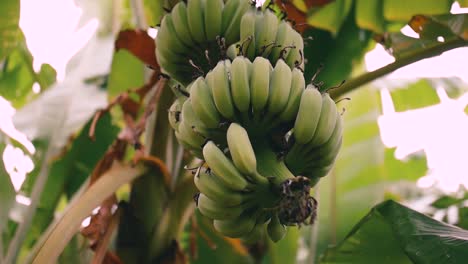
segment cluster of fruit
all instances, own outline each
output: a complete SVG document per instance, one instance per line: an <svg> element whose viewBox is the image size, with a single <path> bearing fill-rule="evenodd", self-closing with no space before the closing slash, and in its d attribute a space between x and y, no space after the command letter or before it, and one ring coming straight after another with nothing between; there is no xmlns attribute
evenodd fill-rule
<svg viewBox="0 0 468 264"><path fill-rule="evenodd" d="M188 0L187 4L180 2L164 17L156 39L158 61L163 71L180 84L175 87L176 99L169 110L169 121L180 144L204 162L196 171L194 181L200 192L197 198L197 206L201 213L212 220L216 230L226 236L242 238L246 242L256 241L266 233L274 241L278 241L286 234L287 226L313 223L316 215L317 202L310 195L310 190L320 178L328 174L338 153L342 139L342 122L335 103L325 90L321 92L316 84L307 85L304 78L303 41L301 35L293 29L289 23L279 19L271 10L252 7L248 0Z"/></svg>

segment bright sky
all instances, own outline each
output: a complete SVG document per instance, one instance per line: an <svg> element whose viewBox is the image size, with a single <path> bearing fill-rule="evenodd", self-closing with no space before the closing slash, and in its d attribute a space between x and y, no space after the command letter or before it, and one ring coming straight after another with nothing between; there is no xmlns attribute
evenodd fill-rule
<svg viewBox="0 0 468 264"><path fill-rule="evenodd" d="M438 105L402 113L395 113L388 91L383 90L384 115L379 118L383 142L389 147L397 147L396 156L400 158L419 150L424 149L428 159L429 174L417 183L422 187L427 187L437 183L445 191L455 191L461 182L468 187L468 178L463 173L467 171L468 163L465 158L468 150L468 119L463 110L468 102L468 96L464 96L458 100L449 99L442 88L437 89L442 102ZM65 67L69 59L87 42L97 29L98 24L96 20L92 20L77 30L78 21L82 12L71 0L21 0L21 14L20 25L25 34L28 46L35 58L34 66L37 70L41 63L49 63L57 70L59 82L65 78ZM34 167L28 155L34 153L34 146L20 133L13 129L11 119L15 111L7 101L0 97L0 130L21 142L30 153L25 153L20 149L9 145L5 150L2 156L7 170L11 175L15 188L19 189L27 173ZM384 78L393 79L423 77L449 77L456 76L468 83L468 75L465 68L454 62L468 61L468 49L458 49L445 53L439 57L422 61L406 67ZM373 70L392 62L393 58L389 55L380 46L366 55L366 63L368 70ZM453 13L466 12L455 3L452 9ZM403 31L407 34L412 34L410 29L407 28Z"/></svg>

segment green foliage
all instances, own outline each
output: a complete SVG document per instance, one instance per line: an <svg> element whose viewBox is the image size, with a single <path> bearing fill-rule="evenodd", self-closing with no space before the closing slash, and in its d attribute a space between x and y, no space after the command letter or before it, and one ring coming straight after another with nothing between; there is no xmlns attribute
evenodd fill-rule
<svg viewBox="0 0 468 264"><path fill-rule="evenodd" d="M340 244L326 252L321 263L340 263L344 262L353 263L461 263L468 257L466 249L466 244L468 240L468 231L444 224L424 215L390 200L374 207L353 229Z"/></svg>
<svg viewBox="0 0 468 264"><path fill-rule="evenodd" d="M22 35L19 26L20 0L6 0L0 2L0 10L2 10L2 16L0 16L0 62L13 51L22 39Z"/></svg>
<svg viewBox="0 0 468 264"><path fill-rule="evenodd" d="M113 54L115 55L113 56L111 70L108 82L108 95L112 98L123 92L137 88L144 84L144 64L129 52L126 50L120 50Z"/></svg>
<svg viewBox="0 0 468 264"><path fill-rule="evenodd" d="M0 162L0 200L2 205L0 208L0 235L3 235L3 230L6 224L9 217L9 211L13 206L15 202L15 198L16 194L9 176L5 169L3 162ZM3 152L5 145L0 142L0 151ZM4 250L1 247L0 250Z"/></svg>

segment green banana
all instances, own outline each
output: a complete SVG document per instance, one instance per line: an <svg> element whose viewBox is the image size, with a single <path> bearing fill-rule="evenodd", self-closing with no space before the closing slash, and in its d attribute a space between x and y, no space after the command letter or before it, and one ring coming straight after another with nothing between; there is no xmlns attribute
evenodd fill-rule
<svg viewBox="0 0 468 264"><path fill-rule="evenodd" d="M269 96L270 78L271 71L272 66L268 60L262 57L256 57L252 64L252 70L250 82L251 92L251 99L252 107L254 112L261 112L265 107L268 101Z"/></svg>
<svg viewBox="0 0 468 264"><path fill-rule="evenodd" d="M278 23L279 23L278 19L274 13L269 10L265 10L264 12L257 12L256 16L255 29L255 51L257 56L268 57L275 42L278 29Z"/></svg>
<svg viewBox="0 0 468 264"><path fill-rule="evenodd" d="M248 193L240 192L235 191L230 189L219 180L217 175L208 168L201 166L194 177L194 182L199 191L208 197L212 200L218 201L223 204L227 206L231 206L238 205L244 202L249 199Z"/></svg>
<svg viewBox="0 0 468 264"><path fill-rule="evenodd" d="M184 136L181 136L179 131L175 131L175 134L178 141L185 149L189 151L196 157L202 159L203 157L202 151L200 147L198 147L192 143L187 141Z"/></svg>
<svg viewBox="0 0 468 264"><path fill-rule="evenodd" d="M286 234L287 232L286 228L280 221L276 212L272 217L270 221L267 226L267 232L270 238L273 242L277 242L283 238Z"/></svg>
<svg viewBox="0 0 468 264"><path fill-rule="evenodd" d="M207 39L204 26L204 18L205 14L204 5L205 7L204 0L189 0L187 6L187 13L188 25L192 36L196 42L200 44L205 43Z"/></svg>
<svg viewBox="0 0 468 264"><path fill-rule="evenodd" d="M322 102L322 97L320 91L316 87L312 85L308 85L302 94L298 112L295 123L294 128L294 137L297 143L301 144L305 144L309 142L313 137L319 121L321 114L320 114Z"/></svg>
<svg viewBox="0 0 468 264"><path fill-rule="evenodd" d="M194 47L196 44L189 29L189 25L187 15L187 8L186 4L182 1L177 4L174 7L171 12L175 32L179 38L182 43L189 47Z"/></svg>
<svg viewBox="0 0 468 264"><path fill-rule="evenodd" d="M282 122L286 122L295 121L298 111L301 99L301 96L306 86L304 76L302 72L299 69L295 68L292 70L292 74L291 91L288 100L287 104L284 110L280 113L279 118Z"/></svg>
<svg viewBox="0 0 468 264"><path fill-rule="evenodd" d="M204 5L205 3L204 12L204 21L206 36L207 40L212 41L210 40L215 40L218 35L219 37L221 33L222 23L222 13L224 6L223 0L205 0Z"/></svg>
<svg viewBox="0 0 468 264"><path fill-rule="evenodd" d="M289 45L287 44L291 41L288 39L289 31L293 30L288 22L287 22L283 20L279 23L275 41L276 45L273 47L269 56L270 61L274 62L278 60L280 57L280 55L285 56L282 58L287 58L287 56L290 50L290 48L285 49L285 47ZM282 50L284 54L281 54Z"/></svg>
<svg viewBox="0 0 468 264"><path fill-rule="evenodd" d="M229 46L233 43L239 41L240 33L240 25L242 17L249 9L250 5L249 1L245 0L228 0L223 11L222 26L222 30L225 40L227 46Z"/></svg>
<svg viewBox="0 0 468 264"><path fill-rule="evenodd" d="M326 142L331 136L333 132L336 122L336 118L338 114L335 102L331 98L328 93L322 93L322 103L320 113L320 118L316 129L313 137L310 143L313 146L317 146L322 144Z"/></svg>
<svg viewBox="0 0 468 264"><path fill-rule="evenodd" d="M304 45L302 36L297 32L297 31L294 30L290 31L291 36L292 34L291 39L293 40L292 45L296 46L294 47L296 48L292 48L288 54L288 55L285 60L287 64L291 67L297 67L301 69L302 70L304 70L304 60L303 56L304 52Z"/></svg>
<svg viewBox="0 0 468 264"><path fill-rule="evenodd" d="M248 69L249 67L244 57L237 57L232 61L231 70L231 91L233 100L236 107L241 113L245 113L249 110L250 102L250 97L249 74Z"/></svg>
<svg viewBox="0 0 468 264"><path fill-rule="evenodd" d="M173 129L177 131L180 122L181 108L182 110L181 101L176 99L170 107L168 111L168 119L170 124Z"/></svg>
<svg viewBox="0 0 468 264"><path fill-rule="evenodd" d="M274 69L271 76L269 93L268 104L268 115L274 115L280 113L286 106L291 89L292 75L291 69L288 66L283 60L278 60Z"/></svg>
<svg viewBox="0 0 468 264"><path fill-rule="evenodd" d="M250 59L253 60L255 56L256 48L255 35L256 31L256 12L252 10L248 12L243 15L240 24L240 48L241 54Z"/></svg>
<svg viewBox="0 0 468 264"><path fill-rule="evenodd" d="M231 156L235 166L242 174L253 175L257 172L257 163L255 154L247 132L243 127L236 123L231 123L227 131L226 137Z"/></svg>
<svg viewBox="0 0 468 264"><path fill-rule="evenodd" d="M208 82L214 99L215 105L221 115L226 118L230 120L234 119L235 112L233 102L231 95L230 83L228 75L228 61L220 61L217 65L213 70L213 86Z"/></svg>
<svg viewBox="0 0 468 264"><path fill-rule="evenodd" d="M203 155L204 159L208 165L211 169L226 186L231 189L239 191L244 191L250 185L241 173L240 173L231 161L225 155L222 150L217 147L213 141L207 142L203 148Z"/></svg>
<svg viewBox="0 0 468 264"><path fill-rule="evenodd" d="M216 108L210 89L203 78L201 76L193 82L192 87L190 91L190 96L192 107L196 115L203 124L208 128L218 128L220 121L220 115Z"/></svg>
<svg viewBox="0 0 468 264"><path fill-rule="evenodd" d="M225 220L230 219L234 219L240 216L244 209L242 205L228 207L216 200L212 200L202 193L200 193L197 202L197 206L201 213L205 216L211 219Z"/></svg>
<svg viewBox="0 0 468 264"><path fill-rule="evenodd" d="M214 220L213 223L215 229L222 234L226 236L236 238L244 236L248 234L252 231L256 224L256 216L258 213L254 211L253 213L250 211L244 211L238 218L226 220Z"/></svg>

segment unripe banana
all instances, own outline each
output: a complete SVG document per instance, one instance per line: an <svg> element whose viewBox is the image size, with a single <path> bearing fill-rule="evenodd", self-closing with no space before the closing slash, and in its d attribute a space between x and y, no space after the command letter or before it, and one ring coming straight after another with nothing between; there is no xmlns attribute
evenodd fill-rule
<svg viewBox="0 0 468 264"><path fill-rule="evenodd" d="M205 21L204 21L206 36L208 40L215 40L218 35L219 37L221 33L222 23L222 13L224 5L223 0L205 0L204 5L205 3L204 12L204 17Z"/></svg>
<svg viewBox="0 0 468 264"><path fill-rule="evenodd" d="M236 107L241 113L245 113L249 110L250 102L250 96L249 75L248 70L249 67L244 57L237 57L232 61L231 70L231 91L233 100Z"/></svg>
<svg viewBox="0 0 468 264"><path fill-rule="evenodd" d="M287 232L286 227L282 224L281 223L278 217L277 213L274 213L272 217L270 222L268 223L267 228L267 232L270 238L273 242L277 242L283 238L286 234Z"/></svg>
<svg viewBox="0 0 468 264"><path fill-rule="evenodd" d="M283 57L283 58L287 58L287 56L290 50L290 48L285 49L285 48L291 41L292 40L288 39L289 31L293 30L289 24L289 23L284 20L282 20L279 24L275 41L276 45L273 47L269 56L270 61L274 62L278 60L280 57L280 55L284 56ZM284 54L280 54L283 52Z"/></svg>
<svg viewBox="0 0 468 264"><path fill-rule="evenodd" d="M223 220L214 220L213 223L215 229L223 235L235 238L241 237L246 235L250 233L253 229L256 223L256 216L257 212L252 213L250 209L250 211L244 211L239 217L235 219Z"/></svg>
<svg viewBox="0 0 468 264"><path fill-rule="evenodd" d="M162 50L167 50L171 51L175 54L185 55L186 48L180 40L174 33L176 31L173 22L171 14L166 14L163 18L161 22L161 27L156 38L157 42L157 46L162 48Z"/></svg>
<svg viewBox="0 0 468 264"><path fill-rule="evenodd" d="M262 111L265 107L268 101L269 95L270 80L271 66L270 62L266 59L262 57L256 57L252 65L252 73L250 81L251 93L251 100L252 106L254 113Z"/></svg>
<svg viewBox="0 0 468 264"><path fill-rule="evenodd" d="M248 135L247 131L243 127L236 123L231 123L227 131L227 141L231 156L235 166L241 173L249 175L254 175L257 171L257 163L255 154Z"/></svg>
<svg viewBox="0 0 468 264"><path fill-rule="evenodd" d="M228 61L220 61L217 65L213 70L213 85L212 87L209 81L208 84L210 86L216 107L221 115L231 121L234 117L235 112L233 102L231 95L230 83L228 75Z"/></svg>
<svg viewBox="0 0 468 264"><path fill-rule="evenodd" d="M254 58L256 54L256 44L255 40L256 20L256 12L252 10L246 13L242 17L240 27L240 46L241 44L240 50L242 54L250 59Z"/></svg>
<svg viewBox="0 0 468 264"><path fill-rule="evenodd" d="M298 111L301 99L301 96L304 91L305 87L305 81L303 73L299 69L295 68L292 71L292 75L291 90L286 107L279 116L279 119L284 122L295 121Z"/></svg>
<svg viewBox="0 0 468 264"><path fill-rule="evenodd" d="M308 160L312 161L313 160L319 159L325 155L323 154L332 153L333 153L335 149L339 150L339 146L337 146L342 137L342 119L340 115L337 115L335 123L333 132L329 139L323 144L319 146L314 146L311 144L307 144L307 147L306 147L304 152Z"/></svg>
<svg viewBox="0 0 468 264"><path fill-rule="evenodd" d="M294 30L292 31L290 31L290 32L292 36L293 43L291 44L295 46L295 48L291 49L286 59L285 59L287 64L292 67L297 67L303 70L304 70L304 57L303 59L304 51L304 45L302 36L296 31Z"/></svg>
<svg viewBox="0 0 468 264"><path fill-rule="evenodd" d="M251 245L258 241L262 239L264 232L265 226L263 222L258 222L258 220L256 224L254 227L250 232L245 235L242 236L241 239L243 243L247 245Z"/></svg>
<svg viewBox="0 0 468 264"><path fill-rule="evenodd" d="M314 135L316 128L320 118L320 114L322 102L322 97L320 91L312 85L308 85L302 94L299 108L297 116L294 127L294 136L297 143L301 144L305 144L311 140Z"/></svg>
<svg viewBox="0 0 468 264"><path fill-rule="evenodd" d="M278 28L278 23L279 23L278 19L274 13L269 10L265 10L264 12L258 12L256 16L255 29L255 49L257 56L268 57L275 42L276 37Z"/></svg>
<svg viewBox="0 0 468 264"><path fill-rule="evenodd" d="M194 46L195 46L195 42L193 38L189 29L189 25L187 17L187 8L186 4L182 1L181 1L173 7L171 13L174 26L175 32L179 38L182 43L189 47Z"/></svg>
<svg viewBox="0 0 468 264"><path fill-rule="evenodd" d="M204 25L204 18L205 14L204 5L205 7L204 0L189 0L187 6L187 13L188 25L192 36L197 43L203 43L207 41Z"/></svg>
<svg viewBox="0 0 468 264"><path fill-rule="evenodd" d="M238 171L234 165L225 155L214 143L213 141L209 141L203 148L203 155L204 159L208 165L211 169L228 188L239 191L245 191L249 184L242 174Z"/></svg>
<svg viewBox="0 0 468 264"><path fill-rule="evenodd" d="M217 201L227 206L233 206L238 205L246 201L249 197L247 193L239 192L230 189L219 180L217 175L208 168L200 167L194 177L194 182L199 191L208 197L212 200Z"/></svg>
<svg viewBox="0 0 468 264"><path fill-rule="evenodd" d="M273 115L281 112L286 106L291 89L292 74L291 70L287 64L282 60L278 60L274 69L271 76L268 104L268 114Z"/></svg>
<svg viewBox="0 0 468 264"><path fill-rule="evenodd" d="M210 89L203 78L199 77L193 84L190 91L190 96L192 107L196 115L200 120L208 128L218 128L220 121L221 116L216 108Z"/></svg>
<svg viewBox="0 0 468 264"><path fill-rule="evenodd" d="M181 136L179 131L175 131L175 134L178 141L185 149L191 152L194 156L198 158L203 159L203 156L201 148L196 146L192 145L194 143L190 143L186 141L184 136Z"/></svg>
<svg viewBox="0 0 468 264"><path fill-rule="evenodd" d="M168 119L170 124L173 129L177 131L180 121L181 110L182 108L181 104L181 100L176 99L173 103L169 109L168 114Z"/></svg>
<svg viewBox="0 0 468 264"><path fill-rule="evenodd" d="M331 98L328 93L322 93L322 104L320 114L320 118L316 129L313 137L310 143L313 146L317 146L322 144L326 142L331 136L334 130L336 119L338 114L335 102Z"/></svg>
<svg viewBox="0 0 468 264"><path fill-rule="evenodd" d="M178 130L178 134L177 137L185 142L194 148L200 151L205 141L205 139L197 130L196 132L195 126L187 122L183 121L179 124Z"/></svg>
<svg viewBox="0 0 468 264"><path fill-rule="evenodd" d="M233 206L229 207L217 201L209 199L207 196L202 193L200 193L198 197L197 203L197 207L203 215L211 219L225 220L230 219L234 219L240 216L244 209L242 206Z"/></svg>
<svg viewBox="0 0 468 264"><path fill-rule="evenodd" d="M226 43L228 46L235 42L239 41L240 37L240 25L242 17L247 11L250 7L249 1L243 0L228 0L223 11L222 26L222 30Z"/></svg>

